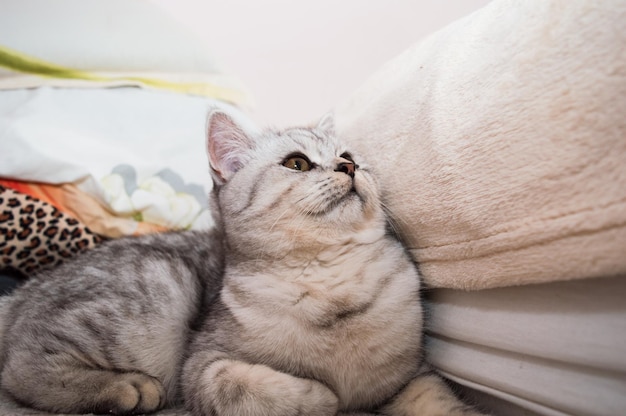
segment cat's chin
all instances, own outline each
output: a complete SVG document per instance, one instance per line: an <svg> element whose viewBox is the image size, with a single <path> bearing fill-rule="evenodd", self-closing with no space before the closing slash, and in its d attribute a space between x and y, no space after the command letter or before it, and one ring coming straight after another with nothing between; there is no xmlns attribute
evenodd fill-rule
<svg viewBox="0 0 626 416"><path fill-rule="evenodd" d="M375 217L377 212L376 205L371 203L371 195L356 186L326 206L324 210L316 215L321 221L337 229L343 229L344 227L353 228L359 228L371 219Z"/></svg>
<svg viewBox="0 0 626 416"><path fill-rule="evenodd" d="M358 209L358 211L362 211L365 202L362 196L353 188L338 198L329 203L319 214L324 215L330 215L338 211L351 210ZM341 215L341 212L338 213Z"/></svg>

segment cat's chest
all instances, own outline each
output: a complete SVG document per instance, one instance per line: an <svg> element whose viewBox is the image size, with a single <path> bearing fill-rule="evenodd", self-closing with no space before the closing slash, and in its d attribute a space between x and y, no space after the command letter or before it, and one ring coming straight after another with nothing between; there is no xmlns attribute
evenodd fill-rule
<svg viewBox="0 0 626 416"><path fill-rule="evenodd" d="M338 268L327 267L322 268L312 267L301 271L299 276L282 276L265 280L249 281L242 285L227 285L224 294L234 316L243 327L241 345L246 356L258 358L265 364L306 377L319 379L332 386L343 402L349 403L361 396L360 392L376 390L385 395L384 389L394 385L393 379L400 384L409 372L413 371L411 363L416 363L421 339L421 308L417 294L419 286L416 273L410 264L404 264L402 258L398 258L393 266L386 264L368 264L368 267Z"/></svg>
<svg viewBox="0 0 626 416"><path fill-rule="evenodd" d="M259 274L251 276L237 276L227 279L222 297L231 310L250 331L260 327L278 328L290 324L294 331L319 334L329 337L340 337L343 331L332 331L333 328L345 327L345 323L350 322L353 327L360 322L367 326L376 326L376 322L399 312L398 304L419 302L417 294L419 287L417 274L406 259L399 257L386 261L357 263L348 261L329 263L313 261L304 266L296 267L288 264L282 267L277 267L269 274Z"/></svg>

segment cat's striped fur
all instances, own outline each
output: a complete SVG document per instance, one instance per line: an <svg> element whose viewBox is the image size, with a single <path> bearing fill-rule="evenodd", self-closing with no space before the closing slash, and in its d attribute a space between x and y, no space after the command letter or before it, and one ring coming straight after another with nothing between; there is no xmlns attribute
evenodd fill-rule
<svg viewBox="0 0 626 416"><path fill-rule="evenodd" d="M422 312L418 272L399 242L389 235L376 180L371 171L334 136L331 117L324 118L316 128L263 133L259 136L247 132L224 113L214 113L209 122L209 153L226 239L226 264L223 288L191 346L182 377L185 400L196 415L327 416L342 412L378 412L394 416L441 415L477 415L473 410L458 401L438 377L427 368L422 359Z"/></svg>
<svg viewBox="0 0 626 416"><path fill-rule="evenodd" d="M17 400L37 408L59 412L141 413L157 410L181 397L193 415L240 416L332 416L338 414L364 415L366 411L395 416L478 414L457 400L442 380L427 368L422 357L422 313L418 273L400 243L388 234L376 180L371 171L334 137L331 118L325 118L316 128L258 132L247 131L227 114L216 110L209 118L208 145L219 231L208 233L182 233L113 241L53 271L34 278L2 304L1 386Z"/></svg>
<svg viewBox="0 0 626 416"><path fill-rule="evenodd" d="M189 337L189 328L196 321L203 299L209 300L218 293L223 268L221 237L215 232L186 232L113 240L55 269L35 276L4 300L0 309L2 333L1 352L2 371L0 381L2 388L22 404L47 411L69 413L139 413L153 411L176 399L180 368Z"/></svg>

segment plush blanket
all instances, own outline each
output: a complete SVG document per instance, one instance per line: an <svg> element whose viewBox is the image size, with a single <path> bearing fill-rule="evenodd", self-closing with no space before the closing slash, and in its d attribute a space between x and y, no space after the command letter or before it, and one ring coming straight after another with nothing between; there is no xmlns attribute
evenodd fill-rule
<svg viewBox="0 0 626 416"><path fill-rule="evenodd" d="M626 3L622 1L496 0L486 7L430 36L386 65L336 110L338 130L362 153L379 173L390 212L419 264L426 282L433 287L476 289L626 273L626 47Z"/></svg>

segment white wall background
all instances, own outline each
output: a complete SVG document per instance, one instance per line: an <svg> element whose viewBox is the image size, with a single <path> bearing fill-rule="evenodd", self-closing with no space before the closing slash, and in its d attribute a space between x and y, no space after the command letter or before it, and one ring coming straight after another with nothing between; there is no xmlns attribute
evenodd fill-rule
<svg viewBox="0 0 626 416"><path fill-rule="evenodd" d="M257 105L250 114L258 123L280 126L311 122L346 97L384 63L423 37L487 4L490 0L222 0L151 0L205 39L207 43L229 71L240 78L252 93Z"/></svg>

